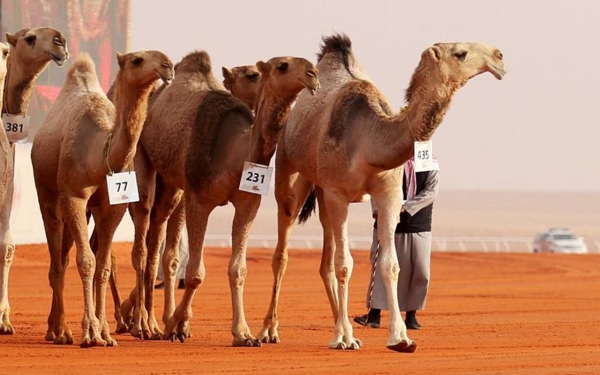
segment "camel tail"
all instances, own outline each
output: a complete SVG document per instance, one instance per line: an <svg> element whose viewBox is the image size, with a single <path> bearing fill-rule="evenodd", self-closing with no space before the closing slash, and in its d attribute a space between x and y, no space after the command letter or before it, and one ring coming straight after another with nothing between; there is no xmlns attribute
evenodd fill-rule
<svg viewBox="0 0 600 375"><path fill-rule="evenodd" d="M298 217L298 223L301 224L305 223L316 210L316 194L314 188L312 188L302 208Z"/></svg>

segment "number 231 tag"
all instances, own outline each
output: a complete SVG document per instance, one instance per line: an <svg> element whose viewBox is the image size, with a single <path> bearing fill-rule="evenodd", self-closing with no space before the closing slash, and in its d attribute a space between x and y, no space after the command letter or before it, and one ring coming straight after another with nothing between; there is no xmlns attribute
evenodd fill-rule
<svg viewBox="0 0 600 375"><path fill-rule="evenodd" d="M109 201L110 205L114 205L139 201L139 195L135 171L131 172L126 172L116 173L106 176L108 189Z"/></svg>
<svg viewBox="0 0 600 375"><path fill-rule="evenodd" d="M268 194L270 182L273 171L272 167L267 166L246 161L244 167L240 181L239 190L262 195L266 195Z"/></svg>
<svg viewBox="0 0 600 375"><path fill-rule="evenodd" d="M429 171L434 169L432 143L430 139L429 141L419 142L414 142L414 148L415 172Z"/></svg>

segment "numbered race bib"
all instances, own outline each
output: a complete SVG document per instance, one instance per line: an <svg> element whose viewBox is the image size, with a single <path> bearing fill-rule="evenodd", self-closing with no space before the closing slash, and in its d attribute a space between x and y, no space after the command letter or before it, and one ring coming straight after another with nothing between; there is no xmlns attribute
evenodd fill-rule
<svg viewBox="0 0 600 375"><path fill-rule="evenodd" d="M135 171L127 172L115 173L112 175L106 175L109 197L109 201L111 205L135 202L139 201L139 195Z"/></svg>
<svg viewBox="0 0 600 375"><path fill-rule="evenodd" d="M430 139L429 141L419 142L414 142L414 148L415 172L419 172L428 171L436 169L433 162L433 155L432 142Z"/></svg>
<svg viewBox="0 0 600 375"><path fill-rule="evenodd" d="M271 167L246 161L244 167L240 183L239 190L262 195L266 195L268 194L271 177L274 169Z"/></svg>
<svg viewBox="0 0 600 375"><path fill-rule="evenodd" d="M26 140L28 135L29 126L30 120L30 116L14 115L3 113L2 116L2 120L7 137L10 142L16 142L22 140Z"/></svg>

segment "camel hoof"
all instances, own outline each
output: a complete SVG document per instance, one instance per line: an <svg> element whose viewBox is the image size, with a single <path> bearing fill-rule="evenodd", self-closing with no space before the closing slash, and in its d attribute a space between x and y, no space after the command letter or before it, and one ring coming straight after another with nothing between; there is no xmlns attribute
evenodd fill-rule
<svg viewBox="0 0 600 375"><path fill-rule="evenodd" d="M107 340L106 342L106 346L111 347L117 347L118 345L117 341L111 338L112 339Z"/></svg>
<svg viewBox="0 0 600 375"><path fill-rule="evenodd" d="M168 335L168 340L172 342L174 342L176 337L176 334L174 333L172 333Z"/></svg>
<svg viewBox="0 0 600 375"><path fill-rule="evenodd" d="M53 344L58 345L72 345L73 343L73 338L69 336L56 336L53 341Z"/></svg>
<svg viewBox="0 0 600 375"><path fill-rule="evenodd" d="M341 341L334 343L330 344L329 348L332 349L338 350L342 350L346 349L346 344L342 341Z"/></svg>
<svg viewBox="0 0 600 375"><path fill-rule="evenodd" d="M235 347L261 347L262 345L261 341L256 339L250 338L246 338L244 339L234 339L232 346Z"/></svg>
<svg viewBox="0 0 600 375"><path fill-rule="evenodd" d="M121 324L118 324L116 329L115 332L117 334L124 334L129 332L130 328L129 326L123 323L119 323Z"/></svg>
<svg viewBox="0 0 600 375"><path fill-rule="evenodd" d="M13 335L15 331L12 325L2 324L0 324L0 335Z"/></svg>
<svg viewBox="0 0 600 375"><path fill-rule="evenodd" d="M182 343L184 343L187 337L187 334L183 333L181 333L177 334L177 336L178 340Z"/></svg>
<svg viewBox="0 0 600 375"><path fill-rule="evenodd" d="M261 339L259 339L260 342L265 343L269 343L276 344L280 343L280 340L278 336L274 336L268 337L270 336L266 336Z"/></svg>
<svg viewBox="0 0 600 375"><path fill-rule="evenodd" d="M397 344L387 346L388 349L398 352L405 353L414 353L417 348L417 344L414 340L409 343L405 341L402 341Z"/></svg>

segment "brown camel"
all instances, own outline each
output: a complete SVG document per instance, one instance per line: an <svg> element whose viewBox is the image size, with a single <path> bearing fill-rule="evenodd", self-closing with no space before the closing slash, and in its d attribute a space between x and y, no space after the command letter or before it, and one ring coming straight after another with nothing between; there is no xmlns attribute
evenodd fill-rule
<svg viewBox="0 0 600 375"><path fill-rule="evenodd" d="M318 86L315 67L304 58L280 57L256 64L262 75L255 125L251 112L240 100L215 85L194 91L192 85L184 86L185 80L178 75L173 85L167 88L158 96L149 113L148 122L141 139L149 163L159 174L152 214L148 219L149 205L137 211L146 217L134 215L134 222L146 225L148 236L148 273L152 273L149 279L153 281L155 277L158 247L165 234L165 224L168 219L175 224L169 224L163 266L165 273L165 292L172 291L177 260L174 254L178 246L182 225L187 224L190 246L190 257L186 270L186 290L179 306L175 309L174 298L165 295L165 307L163 319L166 325L166 337L172 340L177 337L182 343L189 334L189 320L192 316L191 302L197 288L203 281L205 272L202 257L203 242L209 214L217 206L232 202L235 207L232 256L229 270L233 309L232 333L234 346L259 345L251 334L245 318L242 301L244 280L246 272L245 257L247 235L260 203L260 196L238 190L245 160L268 165L274 151L280 129L285 121L290 106L304 86L314 91ZM178 113L168 110L169 101L189 97L189 104ZM141 247L145 242L136 226L136 246ZM165 136L164 128L175 124L179 126ZM185 202L185 213L182 205L177 205L183 194ZM180 147L165 147L165 144L178 144ZM146 291L150 292L151 284L146 284ZM189 140L182 144L180 139ZM153 334L161 333L157 329Z"/></svg>
<svg viewBox="0 0 600 375"><path fill-rule="evenodd" d="M313 185L319 205L319 215L323 230L323 252L320 272L327 290L335 321L334 337L328 347L338 349L358 349L362 343L353 337L353 330L348 318L348 289L353 267L347 236L348 205L368 192L379 208L378 233L381 248L380 261L390 309L390 333L387 348L402 352L413 352L417 346L408 336L398 308L396 286L399 269L394 244L394 232L402 204L401 184L402 166L412 155L415 140L429 140L449 107L453 94L471 78L483 72L489 72L501 80L505 73L502 54L496 47L480 43L438 43L424 51L406 92L407 109L394 115L386 99L373 83L368 80L353 55L349 38L343 34L325 38L319 54L317 67L324 87L316 96L301 94L281 136L276 159L275 193L278 206L278 243L273 257L274 285L271 303L258 338L266 342L279 342L277 308L282 278L287 264L289 236L295 219L300 212Z"/></svg>
<svg viewBox="0 0 600 375"><path fill-rule="evenodd" d="M14 34L6 33L6 37L10 47L10 53L8 57L6 77L3 86L3 113L13 115L26 115L36 79L52 60L61 67L68 57L67 43L63 35L57 30L44 27L45 28L23 29ZM10 216L12 208L12 200L14 188L14 163L15 149L11 143L9 154L3 175L2 190L4 190L0 202L0 334L14 334L14 329L9 319L10 309L8 297L8 282L10 267L14 258L15 248L10 231ZM6 136L4 130L2 135Z"/></svg>
<svg viewBox="0 0 600 375"><path fill-rule="evenodd" d="M155 50L116 55L120 67L116 80L115 106L110 102L100 87L93 62L88 54L81 54L70 69L64 87L47 115L45 123L36 137L31 154L37 191L51 257L49 277L53 293L53 303L49 318L46 339L58 344L72 344L72 334L65 321L63 298L64 276L69 251L74 241L77 249L76 262L82 280L84 296L83 336L80 346L85 347L118 344L110 336L105 310L105 298L111 263L110 252L113 235L126 210L126 204L109 205L106 175L130 169L147 112L147 98L157 78L169 83L173 76L173 66L168 57ZM88 239L86 211L89 207L92 213L97 233L98 251L94 258Z"/></svg>
<svg viewBox="0 0 600 375"><path fill-rule="evenodd" d="M222 72L224 79L223 84L227 90L231 92L231 94L244 102L251 110L255 110L256 101L260 85L261 77L260 72L255 65L246 65L229 69L225 67L222 67Z"/></svg>

